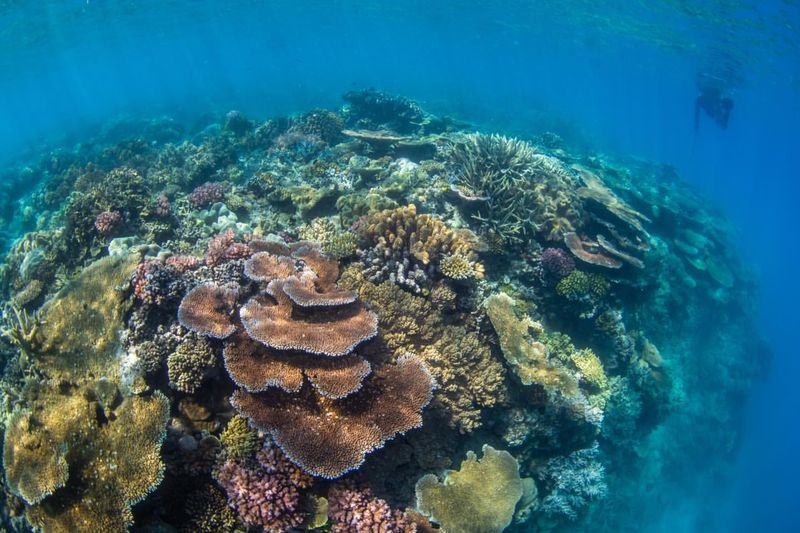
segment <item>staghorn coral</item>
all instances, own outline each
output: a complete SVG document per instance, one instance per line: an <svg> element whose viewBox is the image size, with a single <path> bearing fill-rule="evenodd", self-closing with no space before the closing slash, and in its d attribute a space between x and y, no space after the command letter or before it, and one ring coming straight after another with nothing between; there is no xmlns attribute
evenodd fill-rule
<svg viewBox="0 0 800 533"><path fill-rule="evenodd" d="M416 524L408 521L400 511L392 509L385 500L377 498L367 486L359 484L351 480L334 483L328 491L329 516L331 525L331 531L335 533L372 533L376 531L386 533L415 533L417 529Z"/></svg>
<svg viewBox="0 0 800 533"><path fill-rule="evenodd" d="M167 359L167 367L170 386L176 390L191 394L196 392L201 386L208 373L215 365L216 357L212 348L208 341L201 337L187 339L180 343L175 350Z"/></svg>
<svg viewBox="0 0 800 533"><path fill-rule="evenodd" d="M303 524L309 514L301 491L310 487L312 483L311 477L301 471L284 457L273 447L260 450L256 455L256 464L246 465L229 460L222 465L216 475L217 480L227 493L229 505L236 510L242 520L249 526L261 527L268 533L285 533Z"/></svg>
<svg viewBox="0 0 800 533"><path fill-rule="evenodd" d="M228 423L220 435L220 440L227 457L234 460L242 460L253 456L261 446L262 442L256 431L251 428L247 422L247 420L239 415L235 415Z"/></svg>
<svg viewBox="0 0 800 533"><path fill-rule="evenodd" d="M341 400L333 401L314 393L312 388L306 387L297 395L288 395L273 390L258 395L248 393L241 389L234 392L231 402L240 413L250 419L255 426L269 433L290 459L305 471L320 477L335 478L362 465L366 454L382 446L385 441L422 424L421 412L431 399L433 380L425 366L418 358L408 356L398 359L397 363L379 367L359 391Z"/></svg>
<svg viewBox="0 0 800 533"><path fill-rule="evenodd" d="M511 523L517 503L523 496L523 482L519 474L519 465L516 459L506 451L499 451L486 444L482 449L483 456L479 460L471 450L458 471L447 471L441 483L433 473L423 476L416 484L417 509L443 527L444 531L464 533L500 533Z"/></svg>
<svg viewBox="0 0 800 533"><path fill-rule="evenodd" d="M486 312L498 336L503 354L524 385L536 383L548 390L556 391L566 396L574 396L577 392L577 381L561 364L549 358L547 348L543 343L533 340L530 334L530 329L541 330L541 326L535 323L527 316L522 319L517 318L514 308L514 300L505 293L501 292L488 297L485 303Z"/></svg>
<svg viewBox="0 0 800 533"><path fill-rule="evenodd" d="M446 155L455 176L454 190L463 201L464 209L484 233L491 233L512 244L520 244L538 233L551 240L559 240L565 231L573 231L579 224L581 217L581 203L575 191L575 178L557 159L536 152L531 145L523 141L498 135L476 134L463 135L451 144Z"/></svg>
<svg viewBox="0 0 800 533"><path fill-rule="evenodd" d="M461 326L448 324L444 317L425 299L411 294L390 282L375 284L366 280L364 275L357 267L350 267L343 274L340 284L357 290L361 298L378 311L380 337L395 354L415 353L427 363L438 384L434 399L437 409L442 409L449 424L463 433L471 432L482 425L482 410L507 402L507 389L504 370L501 363L493 358L489 349L474 332L470 332Z"/></svg>
<svg viewBox="0 0 800 533"><path fill-rule="evenodd" d="M238 294L238 286L219 286L213 283L204 283L190 290L184 297L178 309L178 321L186 328L200 335L205 335L214 338L223 339L231 335L236 329L231 320Z"/></svg>

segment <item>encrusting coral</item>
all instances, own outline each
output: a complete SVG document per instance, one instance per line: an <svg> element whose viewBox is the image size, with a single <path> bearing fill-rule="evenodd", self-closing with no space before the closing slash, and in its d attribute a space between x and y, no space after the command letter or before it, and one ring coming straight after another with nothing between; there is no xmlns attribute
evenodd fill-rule
<svg viewBox="0 0 800 533"><path fill-rule="evenodd" d="M506 294L502 292L490 296L485 303L486 311L498 336L502 353L524 385L535 383L549 390L557 391L566 396L573 396L577 391L577 381L563 366L548 357L547 348L544 344L531 338L530 330L541 330L541 325L536 324L527 316L521 319L517 317L514 308L514 300Z"/></svg>
<svg viewBox="0 0 800 533"><path fill-rule="evenodd" d="M465 533L500 533L511 523L517 503L523 497L523 482L519 474L519 465L516 459L506 451L499 451L486 444L482 449L483 456L479 460L471 450L458 471L447 471L442 482L433 474L424 475L416 484L417 509L443 527L443 531Z"/></svg>

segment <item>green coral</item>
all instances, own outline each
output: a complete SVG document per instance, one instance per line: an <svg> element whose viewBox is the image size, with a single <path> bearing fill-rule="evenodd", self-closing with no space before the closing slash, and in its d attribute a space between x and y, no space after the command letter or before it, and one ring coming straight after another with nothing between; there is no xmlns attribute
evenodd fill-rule
<svg viewBox="0 0 800 533"><path fill-rule="evenodd" d="M262 446L262 439L258 436L257 432L250 427L246 419L236 414L229 422L220 435L220 440L224 450L228 457L238 460L245 459L253 456Z"/></svg>
<svg viewBox="0 0 800 533"><path fill-rule="evenodd" d="M354 233L343 229L335 218L319 218L315 219L308 224L303 225L299 230L299 235L301 239L317 242L323 251L339 259L353 255L356 251L358 244L358 238Z"/></svg>
<svg viewBox="0 0 800 533"><path fill-rule="evenodd" d="M556 287L556 292L561 296L570 300L578 300L587 297L597 300L604 298L608 293L610 289L610 284L604 276L596 273L588 273L576 270L560 280Z"/></svg>
<svg viewBox="0 0 800 533"><path fill-rule="evenodd" d="M442 526L444 531L463 533L500 533L511 523L517 503L523 496L524 486L519 474L519 465L516 459L506 451L498 451L488 445L483 445L483 457L479 461L473 452L469 452L459 471L447 471L441 483L433 473L423 476L416 485L417 509Z"/></svg>

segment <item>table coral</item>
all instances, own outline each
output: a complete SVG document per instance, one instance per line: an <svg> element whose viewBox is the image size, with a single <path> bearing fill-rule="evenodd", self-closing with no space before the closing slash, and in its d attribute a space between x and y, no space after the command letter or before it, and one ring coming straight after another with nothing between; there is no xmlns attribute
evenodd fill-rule
<svg viewBox="0 0 800 533"><path fill-rule="evenodd" d="M63 481L64 488L29 504L26 509L28 518L36 527L55 532L89 531L124 532L132 521L131 506L141 500L160 483L163 473L160 449L164 437L169 405L167 399L160 393L150 398L133 397L124 399L120 405L110 408L98 419L98 403L88 400L95 395L91 390L80 390L66 396L54 390L45 389L31 408L36 424L22 442L17 442L13 433L7 434L5 448L23 445L31 438L47 439L56 445L55 452L62 448L68 467L68 477ZM43 454L28 457L6 453L6 470L14 472L21 468L41 472L53 463L54 448L40 449Z"/></svg>
<svg viewBox="0 0 800 533"><path fill-rule="evenodd" d="M238 293L238 287L225 286L221 287L213 283L204 283L194 288L186 294L180 304L178 311L178 321L186 328L198 334L223 339L231 335L236 329L231 320Z"/></svg>
<svg viewBox="0 0 800 533"><path fill-rule="evenodd" d="M500 533L511 523L517 503L523 495L523 483L519 473L519 464L513 456L505 451L499 451L485 444L482 449L483 455L480 461L471 450L458 471L447 471L441 483L433 473L423 476L416 484L417 509L440 525L446 531L464 533Z"/></svg>
<svg viewBox="0 0 800 533"><path fill-rule="evenodd" d="M312 389L306 388L297 395L288 395L271 391L256 395L240 389L235 392L231 401L235 408L260 428L270 433L275 441L292 461L314 476L335 478L362 465L366 454L382 446L385 441L422 424L421 412L431 399L433 380L425 366L419 359L409 356L399 359L396 364L380 366L359 391L341 400L333 401L314 393Z"/></svg>

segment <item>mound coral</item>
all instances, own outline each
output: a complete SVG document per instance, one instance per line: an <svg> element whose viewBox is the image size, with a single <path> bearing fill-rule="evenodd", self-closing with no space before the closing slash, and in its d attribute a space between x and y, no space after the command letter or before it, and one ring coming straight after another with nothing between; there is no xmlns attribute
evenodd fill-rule
<svg viewBox="0 0 800 533"><path fill-rule="evenodd" d="M465 533L500 533L511 523L517 503L523 497L523 482L519 474L519 465L516 459L506 451L499 451L486 444L482 449L483 457L479 460L471 450L458 471L447 471L441 483L434 474L425 475L416 484L417 509L443 527L443 531Z"/></svg>
<svg viewBox="0 0 800 533"><path fill-rule="evenodd" d="M218 183L206 182L206 183L195 188L187 197L188 202L195 208L207 206L220 201L224 198L224 193L222 185Z"/></svg>
<svg viewBox="0 0 800 533"><path fill-rule="evenodd" d="M570 300L577 301L587 298L597 300L604 298L607 294L610 288L610 284L602 275L595 273L588 273L581 271L575 271L560 280L556 287L556 292L560 295Z"/></svg>
<svg viewBox="0 0 800 533"><path fill-rule="evenodd" d="M176 390L190 394L196 392L209 372L214 366L216 358L212 348L205 338L190 338L178 345L174 352L167 357L167 367L170 385Z"/></svg>
<svg viewBox="0 0 800 533"><path fill-rule="evenodd" d="M249 466L228 460L220 468L216 476L220 484L227 493L229 505L234 508L248 526L260 527L270 533L285 533L303 524L309 513L304 504L304 499L301 491L310 487L313 481L311 477L301 471L274 448L265 448L256 454L256 464Z"/></svg>
<svg viewBox="0 0 800 533"><path fill-rule="evenodd" d="M541 264L545 271L554 275L560 278L567 276L575 269L575 264L573 259L563 250L559 248L547 248L542 252L541 259Z"/></svg>
<svg viewBox="0 0 800 533"><path fill-rule="evenodd" d="M256 431L252 429L243 417L236 415L229 422L220 435L220 440L227 457L236 460L242 460L252 456L256 453L261 446L261 441Z"/></svg>

